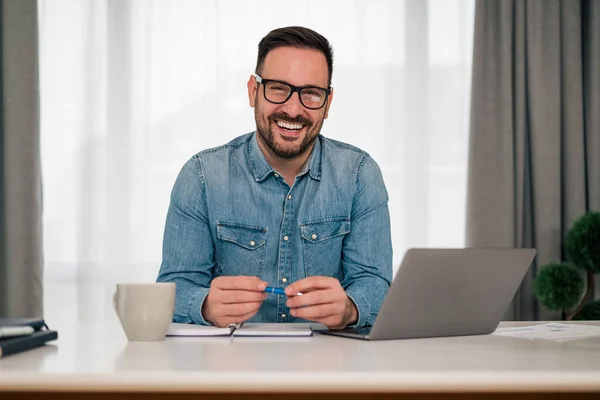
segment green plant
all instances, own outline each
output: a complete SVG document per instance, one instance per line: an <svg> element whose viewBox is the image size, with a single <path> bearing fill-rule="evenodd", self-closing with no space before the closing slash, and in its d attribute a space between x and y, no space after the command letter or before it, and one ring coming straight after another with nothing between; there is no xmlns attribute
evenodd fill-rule
<svg viewBox="0 0 600 400"><path fill-rule="evenodd" d="M596 273L600 272L600 212L590 212L577 219L565 236L565 243L566 251L569 257L577 267L589 272Z"/></svg>
<svg viewBox="0 0 600 400"><path fill-rule="evenodd" d="M534 291L540 303L552 310L560 310L564 312L572 309L578 305L584 285L584 281L579 271L574 267L565 263L553 263L542 268L534 284Z"/></svg>
<svg viewBox="0 0 600 400"><path fill-rule="evenodd" d="M590 211L579 218L565 234L565 248L569 262L551 263L542 267L534 283L534 293L541 304L550 309L561 311L565 320L580 319L600 319L600 301L592 301L594 289L594 274L600 272L600 212ZM582 271L585 275L585 284L583 279Z"/></svg>
<svg viewBox="0 0 600 400"><path fill-rule="evenodd" d="M586 304L581 310L573 319L580 320L600 320L600 300L596 300L596 301Z"/></svg>

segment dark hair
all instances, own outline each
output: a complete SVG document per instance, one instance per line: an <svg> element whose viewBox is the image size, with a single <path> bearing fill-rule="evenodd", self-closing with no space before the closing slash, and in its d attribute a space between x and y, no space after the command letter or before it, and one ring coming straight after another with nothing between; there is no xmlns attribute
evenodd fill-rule
<svg viewBox="0 0 600 400"><path fill-rule="evenodd" d="M275 48L287 46L299 48L312 49L319 51L325 56L328 68L328 86L331 86L333 65L333 50L327 39L318 33L308 28L296 26L275 29L270 32L259 42L258 49L258 54L256 68L256 73L260 75L260 71L264 63L266 57L269 52Z"/></svg>

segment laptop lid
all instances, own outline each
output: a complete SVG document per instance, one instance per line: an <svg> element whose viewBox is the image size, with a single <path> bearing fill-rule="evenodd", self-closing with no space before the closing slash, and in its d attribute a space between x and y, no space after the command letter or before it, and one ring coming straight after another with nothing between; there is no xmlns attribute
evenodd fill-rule
<svg viewBox="0 0 600 400"><path fill-rule="evenodd" d="M497 248L468 248L464 249L409 249L405 255L369 335L371 340L384 339L434 337L483 334L491 333L495 330L513 298L536 254L535 249Z"/></svg>

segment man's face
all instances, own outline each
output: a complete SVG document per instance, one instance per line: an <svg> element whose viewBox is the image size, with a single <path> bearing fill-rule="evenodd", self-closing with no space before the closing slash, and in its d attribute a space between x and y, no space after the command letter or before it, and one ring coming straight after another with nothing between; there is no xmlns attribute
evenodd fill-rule
<svg viewBox="0 0 600 400"><path fill-rule="evenodd" d="M321 109L313 110L305 108L301 103L296 92L284 104L273 104L265 99L263 85L257 83L255 78L251 77L248 83L248 91L250 104L255 110L255 117L259 141L271 152L282 158L291 159L301 156L312 149L313 143L320 131L324 121L327 117L333 94L330 94L325 105ZM317 86L323 88L328 88L328 70L325 56L317 50L288 47L279 47L269 52L266 56L260 76L264 79L271 79L285 82L297 86Z"/></svg>

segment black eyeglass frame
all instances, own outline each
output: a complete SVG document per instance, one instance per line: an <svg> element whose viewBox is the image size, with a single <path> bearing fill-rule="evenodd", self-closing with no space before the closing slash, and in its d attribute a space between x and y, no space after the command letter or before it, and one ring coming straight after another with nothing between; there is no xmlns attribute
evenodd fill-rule
<svg viewBox="0 0 600 400"><path fill-rule="evenodd" d="M311 85L303 86L295 86L287 82L283 81L270 79L266 79L261 77L257 74L253 74L253 75L258 83L263 85L263 95L265 99L271 103L276 104L283 104L288 101L295 92L297 92L299 100L303 107L312 110L318 110L322 108L327 104L330 93L331 93L332 87L326 88ZM305 89L317 89L325 91L326 95L325 100L321 106L316 108L306 106L302 100L301 94L300 92ZM287 98L281 102L275 102L267 98L266 93L266 86L269 82L273 82L283 84L291 88Z"/></svg>

